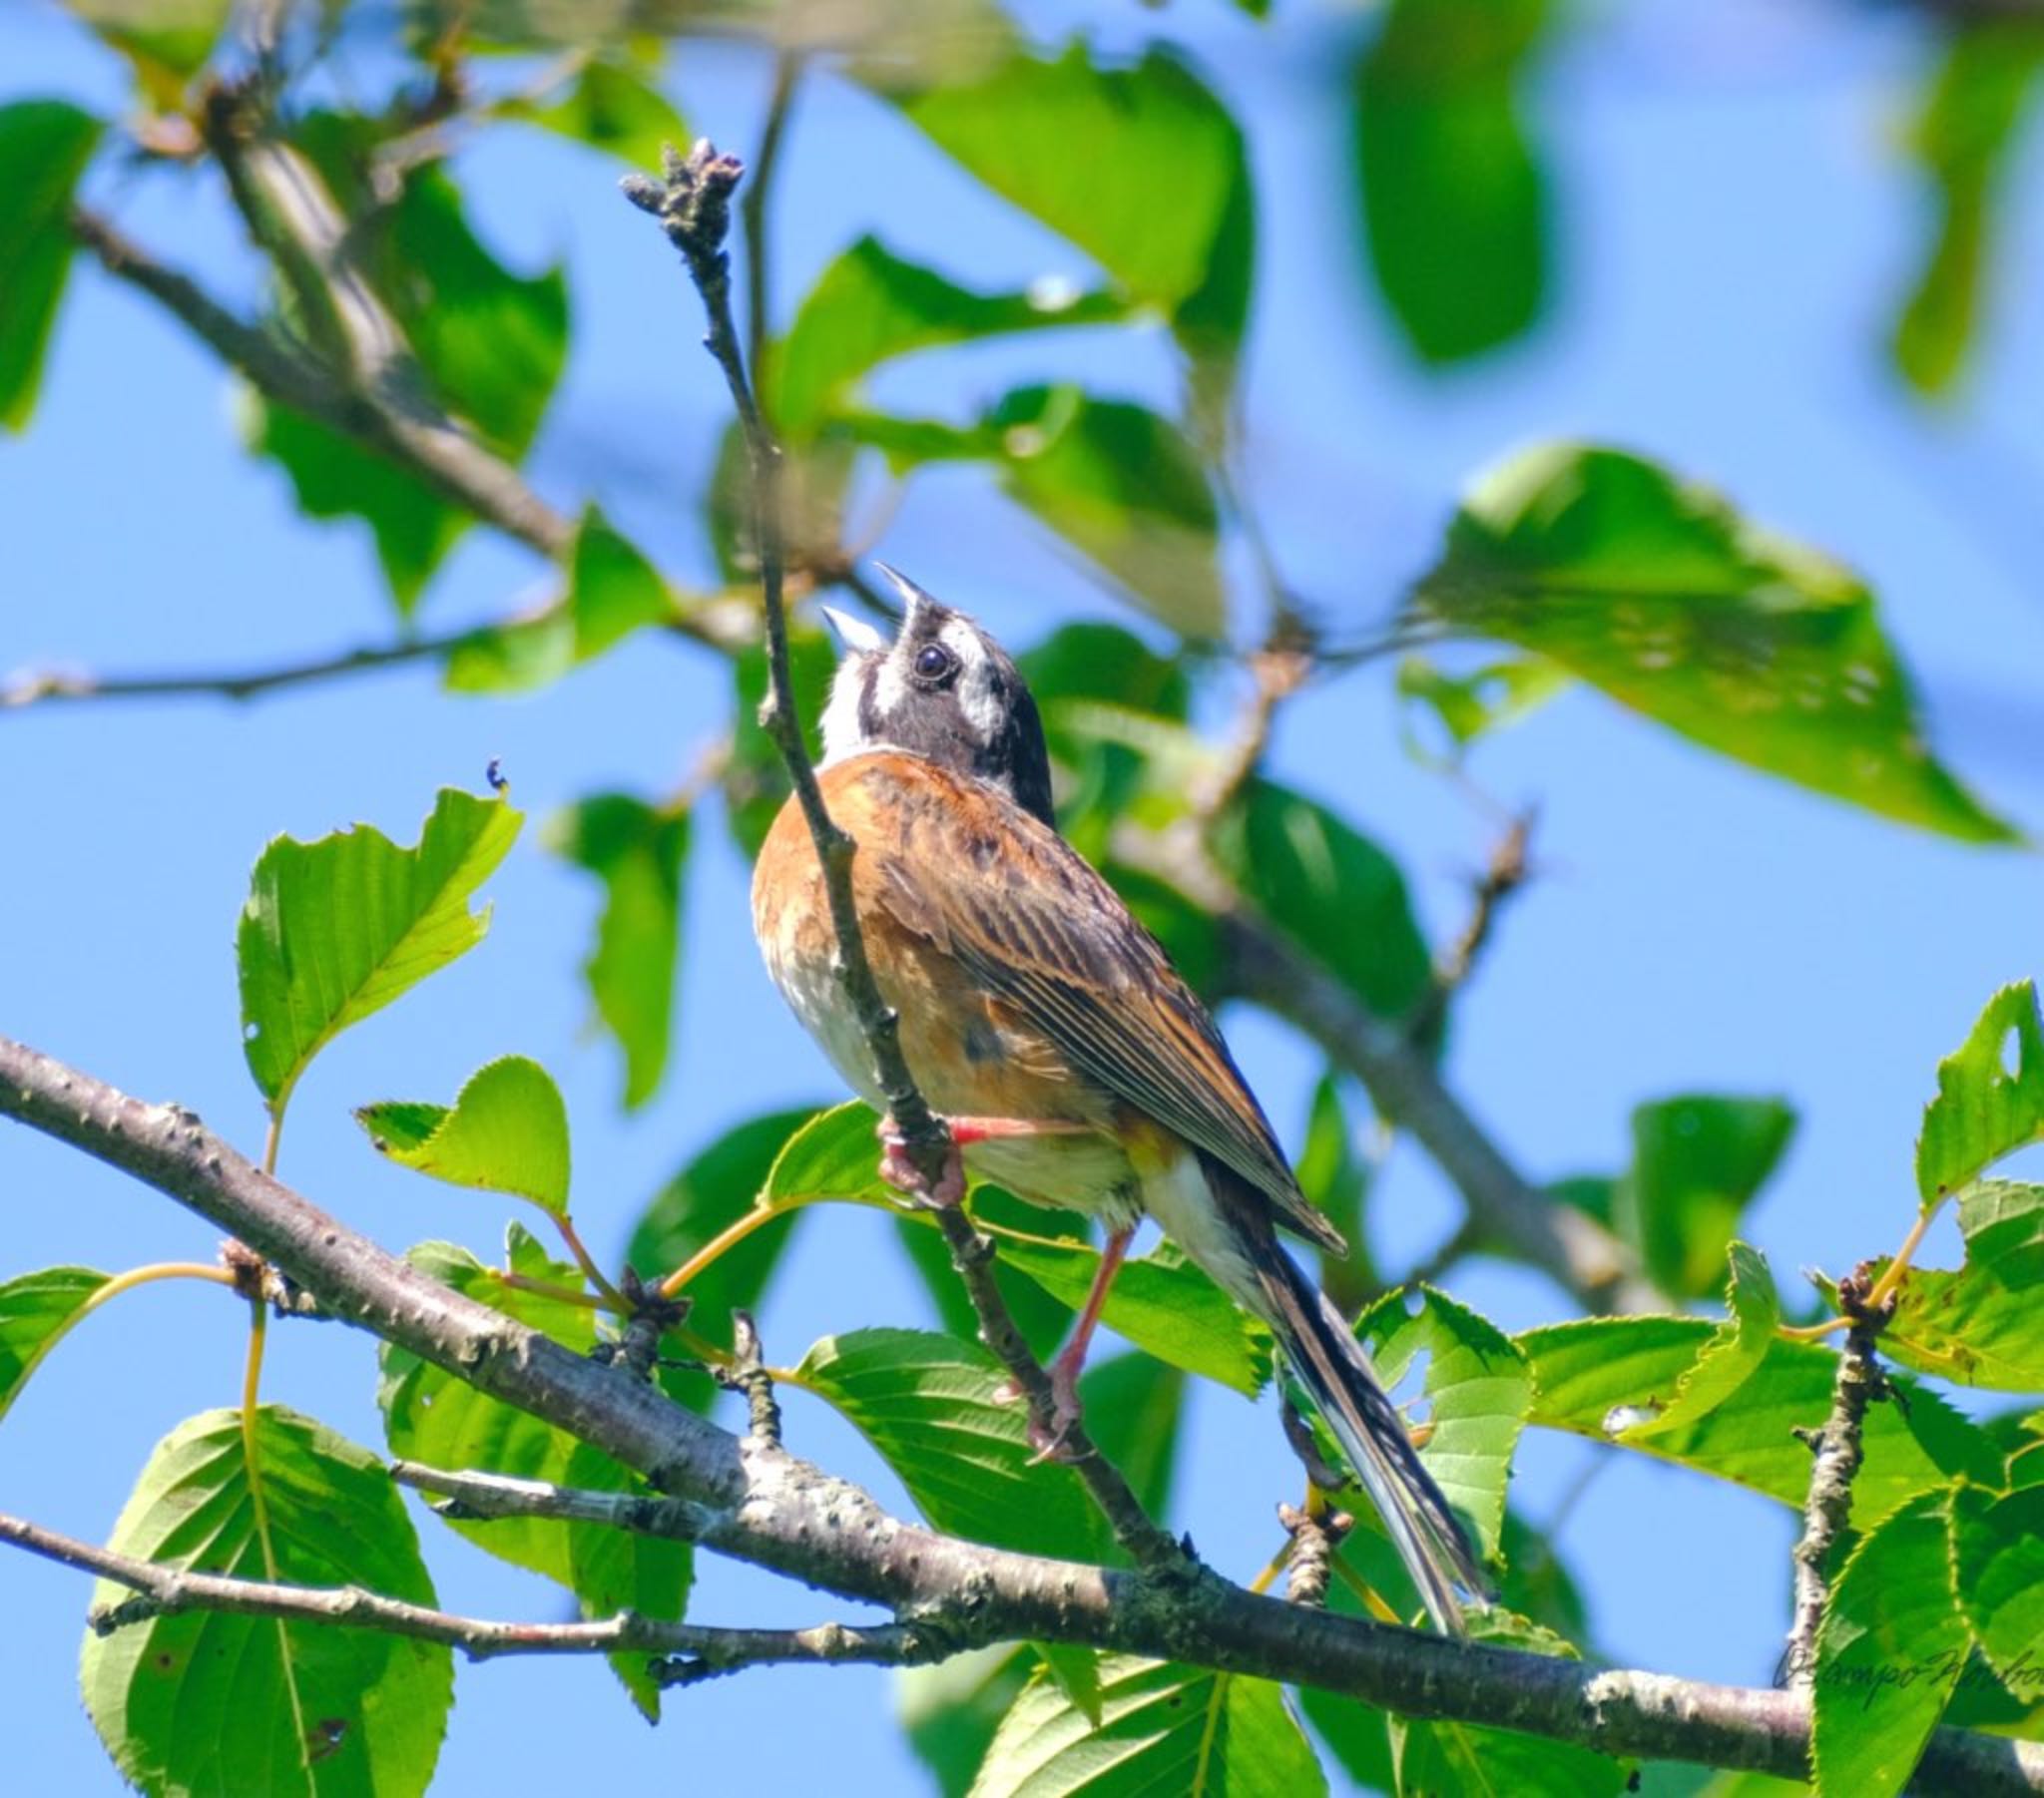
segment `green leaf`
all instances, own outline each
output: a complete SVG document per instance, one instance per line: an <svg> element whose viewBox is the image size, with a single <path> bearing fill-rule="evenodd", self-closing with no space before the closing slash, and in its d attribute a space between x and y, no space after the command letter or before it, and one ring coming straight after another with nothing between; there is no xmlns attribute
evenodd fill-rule
<svg viewBox="0 0 2044 1798"><path fill-rule="evenodd" d="M1352 1115L1347 1082L1330 1065L1314 1085L1304 1136L1294 1169L1300 1189L1311 1204L1335 1225L1349 1245L1349 1254L1339 1259L1321 1250L1322 1283L1338 1309L1352 1315L1384 1287L1369 1252L1363 1209L1375 1174L1375 1163L1357 1146L1368 1119Z"/></svg>
<svg viewBox="0 0 2044 1798"><path fill-rule="evenodd" d="M86 22L102 39L127 56L135 68L138 88L152 106L167 113L179 110L189 84L210 59L229 17L233 0L66 0L67 9Z"/></svg>
<svg viewBox="0 0 2044 1798"><path fill-rule="evenodd" d="M1033 1642L1030 1646L1046 1674L1058 1687L1068 1702L1084 1716L1090 1726L1098 1729L1104 1721L1099 1651L1087 1647L1068 1644Z"/></svg>
<svg viewBox="0 0 2044 1798"><path fill-rule="evenodd" d="M812 1117L808 1109L771 1113L736 1125L701 1150L660 1189L635 1224L627 1254L627 1262L648 1282L655 1282L685 1265L696 1253L755 1208L786 1143ZM689 1328L724 1346L731 1345L731 1312L758 1305L800 1213L791 1212L761 1227L728 1249L688 1286ZM693 1368L662 1369L662 1382L671 1395L697 1411L707 1411L716 1390L706 1374Z"/></svg>
<svg viewBox="0 0 2044 1798"><path fill-rule="evenodd" d="M875 1132L878 1119L871 1109L858 1102L849 1102L816 1114L788 1139L773 1163L759 1200L764 1205L793 1198L819 1195L894 1208L895 1192L878 1174L879 1149Z"/></svg>
<svg viewBox="0 0 2044 1798"><path fill-rule="evenodd" d="M1069 701L1113 702L1151 715L1184 721L1191 695L1185 670L1177 659L1159 655L1134 634L1119 626L1095 620L1064 624L1017 657L1018 666L1043 716L1047 740L1055 759L1075 764L1093 744L1093 738L1064 729L1063 711Z"/></svg>
<svg viewBox="0 0 2044 1798"><path fill-rule="evenodd" d="M724 805L733 835L748 861L756 859L767 833L791 790L777 746L757 717L768 685L765 650L751 645L734 657L735 699L732 746L723 776ZM838 663L828 641L816 631L793 631L789 637L790 673L797 710L813 747L815 729Z"/></svg>
<svg viewBox="0 0 2044 1798"><path fill-rule="evenodd" d="M365 824L307 843L281 835L269 842L256 866L236 941L247 1061L273 1118L280 1118L296 1082L315 1054L336 1034L379 1010L475 945L487 929L488 914L469 911L468 899L508 853L523 816L500 798L483 799L451 787L440 792L415 848L402 848Z"/></svg>
<svg viewBox="0 0 2044 1798"><path fill-rule="evenodd" d="M1909 677L1880 627L1870 593L1851 573L1810 549L1753 526L1719 493L1621 451L1563 443L1526 451L1481 477L1462 502L1441 558L1414 592L1418 610L1457 631L1496 638L1550 658L1615 698L1715 750L1890 818L1977 842L2013 842L2018 833L1984 809L1927 751Z"/></svg>
<svg viewBox="0 0 2044 1798"><path fill-rule="evenodd" d="M1241 804L1215 825L1214 852L1247 898L1332 973L1377 1016L1387 1019L1403 1018L1430 991L1433 978L1432 954L1413 917L1407 885L1394 861L1330 809L1274 782L1258 778L1249 784Z"/></svg>
<svg viewBox="0 0 2044 1798"><path fill-rule="evenodd" d="M1996 1277L2011 1287L2044 1284L2044 1185L1992 1179L1971 1181L1958 1196L1958 1219L1965 1242L1968 1263L1989 1267Z"/></svg>
<svg viewBox="0 0 2044 1798"><path fill-rule="evenodd" d="M75 1266L57 1266L20 1275L0 1284L0 1419L5 1414L51 1347L83 1314L112 1277L96 1270Z"/></svg>
<svg viewBox="0 0 2044 1798"><path fill-rule="evenodd" d="M860 237L825 269L805 299L772 361L771 415L784 436L796 442L813 434L864 374L885 361L914 350L994 335L1113 320L1123 316L1126 308L1112 296L1049 285L1019 293L991 294L966 290L935 271L896 256L874 236Z"/></svg>
<svg viewBox="0 0 2044 1798"><path fill-rule="evenodd" d="M1923 394L1941 394L1956 382L1977 333L1996 226L1994 209L2044 65L2044 33L2032 19L1979 17L1951 34L1943 61L1931 79L1911 145L1935 192L1935 232L1927 260L1895 327L1893 350L1901 374Z"/></svg>
<svg viewBox="0 0 2044 1798"><path fill-rule="evenodd" d="M1998 990L1959 1049L1938 1065L1938 1091L1925 1110L1916 1149L1916 1175L1922 1209L1929 1211L1950 1191L1964 1184L2000 1158L2044 1135L2044 1025L2040 1025L2034 982L2026 980Z"/></svg>
<svg viewBox="0 0 2044 1798"><path fill-rule="evenodd" d="M1356 1322L1356 1333L1367 1342L1386 1390L1394 1390L1423 1356L1425 1360L1424 1393L1430 1434L1418 1454L1446 1498L1470 1526L1486 1560L1498 1556L1512 1456L1533 1399L1532 1377L1525 1353L1484 1318L1430 1287L1420 1286L1413 1292L1389 1291ZM1416 1316L1407 1309L1413 1297L1420 1303Z"/></svg>
<svg viewBox="0 0 2044 1798"><path fill-rule="evenodd" d="M999 1725L1035 1669L1035 1657L1025 1645L1009 1644L967 1651L933 1665L904 1668L896 1678L897 1710L910 1747L932 1776L942 1798L965 1798Z"/></svg>
<svg viewBox="0 0 2044 1798"><path fill-rule="evenodd" d="M591 506L581 521L572 555L568 605L573 625L576 662L585 662L601 654L641 627L671 619L675 611L665 583L646 557L611 527L599 510Z"/></svg>
<svg viewBox="0 0 2044 1798"><path fill-rule="evenodd" d="M692 139L682 115L642 71L621 60L599 57L585 62L574 84L561 97L544 105L517 99L498 109L504 117L528 122L616 157L638 170L659 169L664 144L686 148Z"/></svg>
<svg viewBox="0 0 2044 1798"><path fill-rule="evenodd" d="M975 1340L980 1327L977 1313L951 1259L947 1243L927 1219L902 1211L897 1216L897 1237L928 1294L941 1327L952 1335ZM1048 1359L1071 1328L1075 1308L1016 1268L997 1258L993 1265L994 1281L1028 1346L1041 1358ZM1002 1229L1034 1234L1044 1226L1045 1212L999 1187L981 1182L971 1188L968 1201L970 1217L983 1230Z"/></svg>
<svg viewBox="0 0 2044 1798"><path fill-rule="evenodd" d="M1704 1346L1694 1363L1678 1377L1673 1399L1654 1415L1624 1430L1622 1440L1635 1444L1656 1435L1686 1429L1733 1399L1765 1362L1782 1320L1779 1297L1769 1266L1760 1251L1741 1241L1729 1244L1730 1282L1727 1293L1728 1319Z"/></svg>
<svg viewBox="0 0 2044 1798"><path fill-rule="evenodd" d="M1430 364L1455 362L1495 348L1528 330L1543 309L1548 281L1548 181L1523 123L1518 89L1549 17L1546 0L1511 0L1471 7L1454 0L1396 0L1354 73L1355 147L1366 238L1374 280L1413 352Z"/></svg>
<svg viewBox="0 0 2044 1798"><path fill-rule="evenodd" d="M1837 1356L1820 1345L1774 1338L1759 1364L1738 1386L1736 1403L1718 1403L1705 1414L1654 1432L1643 1427L1679 1401L1685 1379L1707 1351L1727 1352L1722 1333L1703 1318L1645 1317L1582 1320L1528 1331L1513 1338L1531 1362L1535 1396L1528 1422L1646 1453L1733 1482L1799 1509L1807 1495L1809 1452L1790 1432L1820 1426L1829 1412ZM1983 1484L1998 1484L2003 1460L1992 1439L1930 1390L1904 1375L1895 1375L1904 1403L1872 1407L1863 1430L1865 1461L1853 1488L1852 1521L1860 1529L1913 1496L1962 1476ZM1716 1378L1699 1372L1693 1382Z"/></svg>
<svg viewBox="0 0 2044 1798"><path fill-rule="evenodd" d="M605 895L594 946L583 968L599 1016L625 1053L625 1109L641 1106L660 1087L671 1045L679 961L684 872L693 829L691 814L654 806L628 793L600 793L582 799L558 817L552 839L561 853L602 880Z"/></svg>
<svg viewBox="0 0 2044 1798"><path fill-rule="evenodd" d="M1214 95L1174 55L1154 49L1130 69L1098 68L1078 42L1054 62L1016 55L974 81L954 81L895 98L906 117L981 181L1087 251L1133 298L1174 316L1190 305L1195 328L1211 328L1247 303L1230 294L1216 263L1218 251L1243 256L1242 220L1249 192L1240 131Z"/></svg>
<svg viewBox="0 0 2044 1798"><path fill-rule="evenodd" d="M1054 1681L1040 1673L1029 1682L1001 1724L971 1790L973 1798L1122 1798L1167 1791L1200 1798L1307 1798L1326 1793L1325 1775L1277 1684L1265 1680L1114 1654L1100 1659L1102 1721L1097 1728Z"/></svg>
<svg viewBox="0 0 2044 1798"><path fill-rule="evenodd" d="M1268 1329L1241 1309L1173 1243L1125 1262L1109 1291L1101 1316L1107 1326L1159 1360L1255 1397L1268 1382L1272 1371L1272 1343ZM1099 1252L1077 1239L1020 1238L1001 1232L995 1235L998 1255L1076 1311L1085 1301L1099 1265Z"/></svg>
<svg viewBox="0 0 2044 1798"><path fill-rule="evenodd" d="M0 264L9 271L0 286L0 426L15 432L25 427L33 409L43 363L69 268L73 245L69 220L73 190L104 130L100 120L67 102L29 99L0 108L0 189L8 198L0 213Z"/></svg>
<svg viewBox="0 0 2044 1798"><path fill-rule="evenodd" d="M1105 1457L1122 1473L1148 1515L1157 1520L1169 1515L1186 1381L1183 1372L1140 1352L1096 1358L1081 1377L1080 1396L1089 1435Z"/></svg>
<svg viewBox="0 0 2044 1798"><path fill-rule="evenodd" d="M1519 1798L1609 1798L1628 1790L1629 1770L1623 1763L1585 1747L1459 1721L1430 1721L1392 1716L1389 1720L1390 1743L1400 1798L1453 1794L1471 1797L1496 1794ZM1474 1611L1469 1618L1470 1639L1488 1645L1575 1659L1575 1648L1551 1631L1498 1607Z"/></svg>
<svg viewBox="0 0 2044 1798"><path fill-rule="evenodd" d="M2044 1650L2044 1486L2030 1486L1998 1498L1965 1486L1954 1492L1951 1515L1952 1571L1958 1601L1972 1635L1991 1666L2020 1694L2034 1698L2036 1657Z"/></svg>
<svg viewBox="0 0 2044 1798"><path fill-rule="evenodd" d="M556 1216L567 1214L571 1167L568 1118L559 1090L543 1068L525 1057L508 1056L485 1065L464 1084L451 1110L412 1102L386 1102L358 1108L353 1116L381 1152L397 1162L452 1184L524 1196Z"/></svg>
<svg viewBox="0 0 2044 1798"><path fill-rule="evenodd" d="M1815 1646L1812 1758L1819 1790L1863 1798L1885 1798L1902 1790L1963 1669L1972 1639L1953 1592L1946 1513L1949 1495L1939 1491L1918 1495L1863 1536L1833 1582Z"/></svg>
<svg viewBox="0 0 2044 1798"><path fill-rule="evenodd" d="M406 1351L385 1344L380 1353L379 1402L390 1452L396 1457L604 1491L642 1491L638 1478L607 1454L482 1392ZM491 1555L553 1580L576 1594L584 1616L605 1616L627 1607L653 1617L677 1618L683 1610L693 1573L692 1550L686 1544L585 1523L539 1518L480 1521L445 1517L448 1526ZM408 1257L421 1271L475 1300L500 1310L578 1353L587 1354L599 1342L593 1311L509 1285L465 1249L437 1241L414 1248ZM507 1229L506 1264L514 1274L560 1286L580 1286L579 1269L551 1259L522 1226ZM658 1717L660 1700L641 1651L610 1656L614 1669L645 1716Z"/></svg>
<svg viewBox="0 0 2044 1798"><path fill-rule="evenodd" d="M452 1658L447 1646L379 1631L214 1611L161 1615L85 1640L80 1677L88 1710L124 1778L148 1794L212 1792L416 1794L428 1788L452 1698ZM157 1445L114 1529L110 1549L161 1566L323 1587L357 1584L387 1596L430 1606L436 1601L409 1517L386 1471L368 1453L306 1418L272 1405L256 1414L255 1439L270 1555L257 1532L240 1412L217 1409L189 1419ZM113 1604L130 1594L104 1580L95 1589L95 1605Z"/></svg>
<svg viewBox="0 0 2044 1798"><path fill-rule="evenodd" d="M857 1427L903 1483L928 1522L939 1530L998 1547L1085 1561L1100 1561L1110 1552L1101 1520L1071 1469L1050 1463L1032 1466L1025 1405L996 1400L1004 1374L977 1344L924 1331L870 1329L822 1339L812 1347L792 1376L793 1382L827 1401Z"/></svg>
<svg viewBox="0 0 2044 1798"><path fill-rule="evenodd" d="M1969 1387L2023 1393L2044 1392L2044 1335L2037 1326L2044 1295L2035 1283L2004 1284L1991 1263L1970 1263L1962 1272L1912 1267L1897 1285L1895 1312L1881 1339L1885 1352L1898 1364ZM1886 1257L1870 1265L1875 1278L1886 1271Z"/></svg>
<svg viewBox="0 0 2044 1798"><path fill-rule="evenodd" d="M1662 1290L1681 1299L1712 1294L1743 1212L1778 1163L1793 1131L1796 1115L1784 1101L1701 1096L1679 1097L1642 1106L1633 1113L1634 1161L1629 1175L1617 1189L1616 1206L1622 1233L1641 1249L1648 1273Z"/></svg>
<svg viewBox="0 0 2044 1798"><path fill-rule="evenodd" d="M1568 674L1550 662L1533 659L1513 659L1491 662L1464 674L1451 674L1422 656L1407 656L1397 665L1396 691L1408 703L1400 721L1400 737L1408 753L1425 765L1458 766L1467 750L1483 736L1517 721L1570 684ZM1449 750L1444 755L1426 746L1407 719L1420 707L1432 715L1448 738Z"/></svg>

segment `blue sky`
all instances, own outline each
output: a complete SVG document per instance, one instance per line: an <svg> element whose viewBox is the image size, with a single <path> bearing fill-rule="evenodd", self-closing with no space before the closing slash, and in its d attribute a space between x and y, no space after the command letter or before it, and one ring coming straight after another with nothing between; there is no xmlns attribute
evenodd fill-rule
<svg viewBox="0 0 2044 1798"><path fill-rule="evenodd" d="M2034 138L2011 178L1989 336L1960 407L1929 417L1883 367L1880 338L1925 229L1924 200L1898 149L1921 50L1904 23L1845 7L1619 7L1548 60L1536 98L1560 197L1554 316L1528 347L1446 380L1415 372L1361 280L1344 203L1345 126L1331 74L1343 16L1279 2L1275 27L1194 3L1107 11L1104 42L1175 30L1252 131L1265 246L1247 391L1250 478L1287 575L1357 622L1380 616L1427 557L1458 487L1510 447L1557 436L1614 440L1662 458L1863 571L1924 688L1940 750L1999 807L2042 829L2044 415L2044 159ZM1540 801L1542 875L1457 1011L1451 1080L1534 1176L1617 1168L1635 1104L1685 1090L1784 1095L1802 1124L1749 1225L1783 1279L1891 1248L1912 1210L1908 1149L1933 1071L1997 984L2040 971L2038 864L1905 831L1715 759L1582 692L1480 750L1475 773L1506 802ZM533 699L453 702L418 669L239 708L207 704L51 707L0 717L0 1027L147 1098L180 1098L251 1149L261 1118L239 1048L231 932L259 845L364 819L408 838L441 783L472 785L499 755L535 819L586 791L669 787L726 714L724 671L676 646L644 639ZM80 267L32 431L0 445L0 665L146 671L281 660L386 638L392 621L364 532L301 522L279 475L240 451L227 384L157 312ZM772 1106L834 1097L832 1077L775 1001L747 938L744 865L707 817L691 864L680 1044L659 1101L624 1120L614 1052L589 1034L580 979L595 893L529 836L494 882L491 936L462 963L322 1056L295 1104L279 1172L390 1245L446 1234L488 1251L501 1224L493 1203L380 1165L346 1118L365 1099L444 1096L495 1054L533 1054L562 1080L576 1127L578 1215L614 1251L658 1182L725 1125ZM666 246L613 194L611 165L542 136L504 131L458 163L485 236L514 264L567 260L577 322L572 366L530 472L564 506L593 490L624 528L682 574L705 568L691 506L726 413ZM884 1674L757 1673L678 1698L662 1731L641 1728L601 1666L510 1661L461 1671L443 1789L698 1769L697 1789L915 1790ZM1614 1658L1718 1679L1766 1681L1786 1622L1790 1518L1776 1506L1638 1458L1613 1458L1574 1502L1562 1538ZM133 1296L68 1340L0 1430L0 1506L79 1535L103 1536L152 1443L186 1414L236 1399L244 1318L208 1288L161 1286ZM787 148L773 252L783 306L861 228L984 288L1087 269L1083 257L978 191L871 100L825 77L804 91ZM1310 692L1282 720L1277 771L1342 806L1402 858L1436 937L1460 924L1460 879L1488 847L1484 816L1400 755L1387 676L1369 671ZM916 485L880 552L1017 643L1106 601L964 472ZM76 1699L74 1652L88 1591L72 1573L0 1560L0 1734L38 1790L119 1789ZM10 1268L211 1255L214 1233L144 1190L22 1131L0 1144ZM1203 1392L1181 1455L1185 1523L1218 1566L1247 1576L1274 1548L1272 1508L1296 1482L1270 1408ZM817 1215L762 1320L776 1360L830 1331L927 1316L876 1218ZM930 359L883 377L882 397L953 409L1046 368L1162 399L1171 376L1163 343L1081 333ZM277 1329L264 1391L367 1444L379 1441L368 1346L330 1331ZM144 239L193 267L248 272L214 193L159 177L112 181L101 195ZM50 8L0 20L0 97L51 91L116 105L112 67ZM765 70L747 51L689 51L674 86L693 127L741 148L756 134ZM541 576L523 553L474 533L427 594L428 627L499 615ZM1399 1146L1374 1197L1370 1230L1388 1266L1423 1252L1454 1215L1428 1163ZM443 1602L496 1615L555 1615L557 1595L424 1523ZM1315 1062L1279 1028L1244 1015L1229 1029L1272 1115L1294 1140ZM709 1621L803 1621L842 1608L743 1570L706 1562L693 1609ZM1565 1314L1536 1277L1475 1265L1450 1288L1510 1328ZM794 1394L790 1443L906 1502L845 1426ZM1551 1515L1594 1451L1529 1438L1513 1497L1535 1521ZM1050 40L1096 9L1043 6L1026 16Z"/></svg>

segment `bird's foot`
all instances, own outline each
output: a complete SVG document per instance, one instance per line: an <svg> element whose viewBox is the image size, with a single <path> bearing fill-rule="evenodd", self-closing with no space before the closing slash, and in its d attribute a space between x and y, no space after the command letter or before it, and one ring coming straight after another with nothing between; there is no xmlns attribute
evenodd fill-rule
<svg viewBox="0 0 2044 1798"><path fill-rule="evenodd" d="M1077 1385L1081 1363L1061 1354L1049 1369L1052 1392L1051 1415L1047 1425L1032 1413L1028 1430L1029 1441L1035 1452L1030 1461L1030 1466L1073 1459L1067 1440L1070 1430L1083 1416Z"/></svg>
<svg viewBox="0 0 2044 1798"><path fill-rule="evenodd" d="M882 1156L878 1166L879 1176L894 1188L933 1207L946 1208L960 1204L965 1194L965 1173L961 1154L955 1140L947 1147L944 1165L934 1184L930 1182L914 1158L890 1116L881 1120L875 1132L882 1145Z"/></svg>

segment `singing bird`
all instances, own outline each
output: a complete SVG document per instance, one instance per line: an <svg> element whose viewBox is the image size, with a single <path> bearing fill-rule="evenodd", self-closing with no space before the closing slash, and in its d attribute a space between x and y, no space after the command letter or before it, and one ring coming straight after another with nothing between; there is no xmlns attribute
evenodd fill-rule
<svg viewBox="0 0 2044 1798"><path fill-rule="evenodd" d="M1097 1216L1107 1235L1096 1282L1052 1374L1061 1432L1078 1413L1076 1380L1111 1282L1146 1212L1235 1300L1266 1323L1367 1492L1438 1628L1462 1631L1459 1592L1484 1593L1479 1563L1351 1330L1278 1242L1279 1227L1338 1254L1343 1238L1307 1199L1213 1020L1154 938L1056 828L1048 753L1038 710L1012 660L972 621L884 567L907 610L892 644L863 621L830 615L846 648L822 721L821 789L833 821L857 842L850 875L866 949L881 996L897 1013L905 1062L932 1108L947 1117L956 1148L933 1200L957 1201L965 1167L1033 1202ZM835 940L818 860L798 802L788 800L761 849L752 890L756 932L775 986L851 1088L884 1111L867 1045L837 976ZM910 1190L922 1182L883 1121L884 1172Z"/></svg>

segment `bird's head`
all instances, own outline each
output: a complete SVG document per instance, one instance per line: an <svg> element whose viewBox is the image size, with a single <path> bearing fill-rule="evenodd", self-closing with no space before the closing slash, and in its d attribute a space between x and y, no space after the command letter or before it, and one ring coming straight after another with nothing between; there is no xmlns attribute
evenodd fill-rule
<svg viewBox="0 0 2044 1798"><path fill-rule="evenodd" d="M1049 759L1038 709L1011 658L974 620L945 606L883 563L877 567L904 601L904 618L891 644L871 623L825 608L824 614L845 648L822 721L825 765L868 750L893 747L995 786L1024 809L1054 826Z"/></svg>

